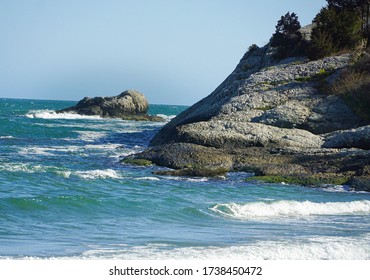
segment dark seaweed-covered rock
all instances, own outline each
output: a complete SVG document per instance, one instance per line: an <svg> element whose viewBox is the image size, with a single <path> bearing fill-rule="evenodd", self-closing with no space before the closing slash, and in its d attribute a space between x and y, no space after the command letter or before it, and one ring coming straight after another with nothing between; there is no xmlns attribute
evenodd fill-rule
<svg viewBox="0 0 370 280"><path fill-rule="evenodd" d="M158 171L157 174L162 175L174 175L210 177L222 175L232 169L233 160L231 156L217 149L189 143L175 143L167 145L152 147L141 153L133 155L124 160L124 162L136 161L144 159L161 166L165 166L176 169L175 171L171 170L162 171Z"/></svg>

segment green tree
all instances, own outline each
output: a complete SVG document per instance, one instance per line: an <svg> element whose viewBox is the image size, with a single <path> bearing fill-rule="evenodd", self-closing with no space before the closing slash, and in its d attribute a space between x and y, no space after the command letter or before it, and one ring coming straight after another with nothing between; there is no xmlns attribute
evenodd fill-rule
<svg viewBox="0 0 370 280"><path fill-rule="evenodd" d="M330 8L334 8L338 10L349 10L357 12L360 17L361 17L362 21L362 29L365 33L368 32L369 27L370 7L370 0L327 0L329 9Z"/></svg>
<svg viewBox="0 0 370 280"><path fill-rule="evenodd" d="M334 44L330 33L322 29L316 29L312 30L311 37L311 41L310 45L308 49L308 57L311 59L317 59L325 57L330 55L334 53L338 50L336 46Z"/></svg>
<svg viewBox="0 0 370 280"><path fill-rule="evenodd" d="M351 49L357 45L362 40L361 27L362 21L357 12L351 9L337 9L330 6L323 8L313 21L315 26L312 31L311 38L311 44L309 53L310 59L315 59L323 57L344 49Z"/></svg>
<svg viewBox="0 0 370 280"><path fill-rule="evenodd" d="M348 9L352 9L356 8L361 0L327 0L329 9L330 8L337 8L341 9L345 8Z"/></svg>
<svg viewBox="0 0 370 280"><path fill-rule="evenodd" d="M270 42L271 46L276 48L275 58L280 59L286 58L286 57L294 55L299 55L301 48L300 48L302 40L302 35L300 31L301 26L297 14L288 12L283 16L281 18L277 23L275 32L272 37Z"/></svg>

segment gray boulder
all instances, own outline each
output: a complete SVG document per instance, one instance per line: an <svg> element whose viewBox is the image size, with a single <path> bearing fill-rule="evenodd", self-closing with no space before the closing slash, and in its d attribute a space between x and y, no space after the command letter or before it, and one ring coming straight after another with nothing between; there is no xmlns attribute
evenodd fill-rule
<svg viewBox="0 0 370 280"><path fill-rule="evenodd" d="M366 150L370 150L370 125L361 127L354 129L338 131L329 134L325 137L325 141L323 146L326 148L358 148Z"/></svg>
<svg viewBox="0 0 370 280"><path fill-rule="evenodd" d="M285 147L308 148L320 148L323 143L321 137L304 130L280 128L268 125L258 123L219 121L210 121L206 122L201 122L185 125L178 128L179 141L193 143L201 145L231 150L235 148L260 147Z"/></svg>
<svg viewBox="0 0 370 280"><path fill-rule="evenodd" d="M146 159L158 165L164 166L176 169L180 171L170 171L166 170L158 173L160 175L179 175L202 176L214 176L223 175L232 168L233 161L231 156L217 149L210 147L206 147L190 143L175 143L150 148L143 152L135 155L132 155L131 158L136 159Z"/></svg>
<svg viewBox="0 0 370 280"><path fill-rule="evenodd" d="M111 97L86 97L78 102L76 106L71 107L58 111L58 113L69 112L74 112L83 115L95 115L103 117L120 118L127 118L131 119L133 115L134 116L146 116L148 111L149 105L147 100L143 94L135 90L126 90L117 96Z"/></svg>

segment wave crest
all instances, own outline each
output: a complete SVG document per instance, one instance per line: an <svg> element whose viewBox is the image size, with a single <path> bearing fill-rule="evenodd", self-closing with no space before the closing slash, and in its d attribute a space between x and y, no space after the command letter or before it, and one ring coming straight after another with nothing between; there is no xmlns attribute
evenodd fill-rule
<svg viewBox="0 0 370 280"><path fill-rule="evenodd" d="M79 177L85 179L105 179L109 178L118 179L122 177L117 173L117 172L112 169L108 169L104 170L97 170L81 171L77 171L75 174Z"/></svg>
<svg viewBox="0 0 370 280"><path fill-rule="evenodd" d="M74 113L57 113L56 111L50 110L33 110L29 112L25 115L25 116L29 118L33 118L50 119L103 119L99 116L93 116L81 115Z"/></svg>
<svg viewBox="0 0 370 280"><path fill-rule="evenodd" d="M307 201L302 202L298 201L277 201L269 203L265 202L258 202L248 203L243 205L234 203L224 204L218 204L210 208L210 210L225 217L237 219L245 219L268 218L291 216L327 215L356 214L370 214L370 200L360 200L362 201L342 202L331 202L319 203Z"/></svg>

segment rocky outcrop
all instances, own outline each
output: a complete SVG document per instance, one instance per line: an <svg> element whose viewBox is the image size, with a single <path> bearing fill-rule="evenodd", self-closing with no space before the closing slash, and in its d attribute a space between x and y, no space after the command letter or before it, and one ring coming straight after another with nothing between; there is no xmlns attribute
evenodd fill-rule
<svg viewBox="0 0 370 280"><path fill-rule="evenodd" d="M320 148L323 142L320 136L315 135L307 131L298 129L286 129L258 123L253 123L238 121L227 121L211 120L207 122L200 122L184 125L178 128L177 134L180 142L188 142L206 146L226 149L231 150L236 148L259 147L288 147L311 148Z"/></svg>
<svg viewBox="0 0 370 280"><path fill-rule="evenodd" d="M163 121L163 119L155 116L149 116L147 113L149 107L149 103L143 94L135 90L126 90L117 96L111 97L86 97L78 102L76 106L71 107L58 111L58 113L69 112L74 112L83 115L95 115L103 117L118 118L133 120Z"/></svg>
<svg viewBox="0 0 370 280"><path fill-rule="evenodd" d="M233 162L232 157L220 150L210 147L206 147L190 143L175 143L173 144L168 144L152 147L140 154L140 158L145 158L158 165L165 166L176 169L182 170L181 173L175 172L170 173L166 170L166 174L181 175L212 176L223 175L232 168ZM137 155L133 156L137 158Z"/></svg>
<svg viewBox="0 0 370 280"><path fill-rule="evenodd" d="M366 150L370 150L370 125L366 126L355 129L341 131L337 131L329 134L325 136L325 142L323 146L327 148L350 148L352 147Z"/></svg>
<svg viewBox="0 0 370 280"><path fill-rule="evenodd" d="M213 155L215 160L212 166L222 169L251 171L261 176L277 176L304 177L304 182L327 183L348 183L359 189L367 184L370 191L369 176L360 170L370 164L369 137L370 133L368 124L353 112L340 97L328 95L322 85L335 83L338 73L351 64L351 54L344 54L315 61L308 61L303 58L291 58L275 63L271 58L271 49L266 46L262 48L253 49L246 53L236 68L214 92L179 115L169 123L154 137L148 150L133 157L150 159L157 164L182 170L186 167L181 163L186 153L186 164L199 166L211 164ZM207 162L198 161L206 154Z"/></svg>
<svg viewBox="0 0 370 280"><path fill-rule="evenodd" d="M316 88L317 80L330 80L330 76L350 63L350 54L326 58L321 60L308 62L301 58L292 58L284 60L275 65L271 59L270 50L267 46L246 53L232 74L211 94L176 117L161 130L152 141L152 145L155 145L177 141L177 127L183 125L212 119L263 123L286 128L293 127L306 129L314 134L331 132L340 129L348 129L364 124L340 98L333 96L329 97L323 94ZM300 104L298 109L295 104ZM284 120L278 116L284 116Z"/></svg>

